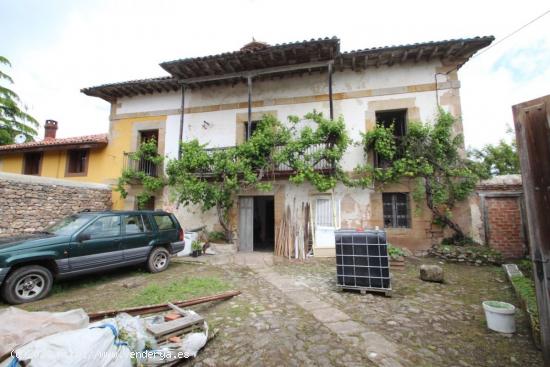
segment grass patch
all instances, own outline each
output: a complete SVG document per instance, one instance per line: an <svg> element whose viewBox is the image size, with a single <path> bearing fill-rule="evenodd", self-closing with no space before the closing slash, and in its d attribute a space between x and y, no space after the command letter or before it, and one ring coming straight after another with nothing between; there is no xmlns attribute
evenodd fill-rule
<svg viewBox="0 0 550 367"><path fill-rule="evenodd" d="M215 277L188 277L164 285L154 284L150 284L134 296L123 303L125 307L139 306L169 302L218 293L229 289L231 285Z"/></svg>
<svg viewBox="0 0 550 367"><path fill-rule="evenodd" d="M516 276L511 278L511 281L516 293L521 300L529 317L535 343L539 343L540 333L539 316L535 285L532 279L522 276Z"/></svg>

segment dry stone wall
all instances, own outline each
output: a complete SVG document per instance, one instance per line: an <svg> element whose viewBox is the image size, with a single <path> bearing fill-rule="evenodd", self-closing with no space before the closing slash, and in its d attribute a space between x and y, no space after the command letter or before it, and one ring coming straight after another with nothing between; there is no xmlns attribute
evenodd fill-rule
<svg viewBox="0 0 550 367"><path fill-rule="evenodd" d="M0 237L12 234L33 232L43 229L50 224L63 217L86 209L95 210L111 210L111 190L108 185L89 183L84 183L66 180L14 174L0 173Z"/></svg>

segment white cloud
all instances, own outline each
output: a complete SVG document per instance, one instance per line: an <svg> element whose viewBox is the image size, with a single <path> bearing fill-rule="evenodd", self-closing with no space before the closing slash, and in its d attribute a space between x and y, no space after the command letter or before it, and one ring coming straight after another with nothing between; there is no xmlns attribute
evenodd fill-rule
<svg viewBox="0 0 550 367"><path fill-rule="evenodd" d="M56 22L54 27L44 29L42 33L31 32L33 39L26 39L24 28L20 32L20 41L15 48L1 51L11 59L13 66L11 72L16 80L15 89L29 106L31 113L41 121L52 117L60 122L59 137L107 132L109 105L104 101L80 94L80 88L111 82L165 75L158 63L173 59L218 53L235 50L254 37L272 44L333 35L340 37L343 50L489 34L501 37L543 12L548 7L546 1L524 1L519 8L516 3L478 2L445 3L440 1L367 2L363 1L332 2L326 1L166 1L106 0L102 2L80 2L50 21ZM541 42L546 47L549 43L550 15L483 55L470 61L460 72L463 87L461 91L467 145L476 145L496 141L505 134L505 123L511 123L511 104L549 93L550 68L545 67L535 79L517 81L507 68L494 68L495 61L505 53ZM529 59L520 55L512 60L514 68L529 68L533 65ZM36 39L38 33L44 40Z"/></svg>

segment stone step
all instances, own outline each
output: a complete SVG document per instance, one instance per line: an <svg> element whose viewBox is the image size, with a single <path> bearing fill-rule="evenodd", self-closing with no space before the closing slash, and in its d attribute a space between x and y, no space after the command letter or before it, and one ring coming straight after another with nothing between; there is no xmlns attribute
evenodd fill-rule
<svg viewBox="0 0 550 367"><path fill-rule="evenodd" d="M210 243L210 248L217 254L233 254L237 253L237 248L236 244L228 243Z"/></svg>

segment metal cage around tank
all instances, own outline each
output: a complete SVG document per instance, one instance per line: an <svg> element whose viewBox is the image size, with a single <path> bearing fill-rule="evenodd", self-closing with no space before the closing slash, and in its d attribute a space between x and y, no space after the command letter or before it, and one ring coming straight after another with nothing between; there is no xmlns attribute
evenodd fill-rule
<svg viewBox="0 0 550 367"><path fill-rule="evenodd" d="M344 289L354 289L359 290L363 293L367 291L383 292L387 296L391 296L390 262L389 264L388 247L386 237L386 232L382 230L365 230L363 231L344 229L335 231L336 258L337 274L337 287Z"/></svg>

